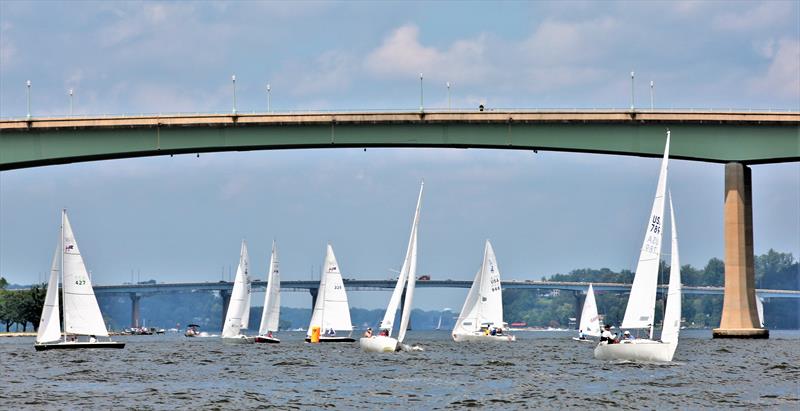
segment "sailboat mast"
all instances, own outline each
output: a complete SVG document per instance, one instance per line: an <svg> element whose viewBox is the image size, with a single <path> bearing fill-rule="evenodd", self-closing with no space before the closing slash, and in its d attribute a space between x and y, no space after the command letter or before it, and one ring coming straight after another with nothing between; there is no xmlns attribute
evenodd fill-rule
<svg viewBox="0 0 800 411"><path fill-rule="evenodd" d="M62 209L62 215L60 233L60 262L59 267L61 283L62 293L62 305L64 309L62 311L62 325L64 342L68 341L67 340L66 315L67 316L65 293L64 274L64 227L65 209Z"/></svg>

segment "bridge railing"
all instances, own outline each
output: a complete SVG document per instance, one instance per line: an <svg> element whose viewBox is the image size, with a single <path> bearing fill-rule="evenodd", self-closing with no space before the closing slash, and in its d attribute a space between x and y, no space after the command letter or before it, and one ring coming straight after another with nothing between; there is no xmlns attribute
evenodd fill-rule
<svg viewBox="0 0 800 411"><path fill-rule="evenodd" d="M187 112L152 112L130 113L67 114L51 113L31 117L21 116L0 117L0 121L35 121L61 119L102 119L121 118L166 117L217 116L276 115L330 114L385 113L421 113L418 109L364 108L360 109L343 109L335 110L313 109L290 109L266 111L261 110L239 111L235 113L218 111L206 112L193 111ZM485 112L522 113L579 113L583 112L604 113L628 113L633 112L648 113L790 113L798 111L794 109L774 108L703 108L699 107L679 108L681 107L652 109L646 108L603 108L597 107L573 108L514 108L492 107L481 110L477 107L463 108L445 108L433 107L423 109L423 113L473 113L481 111Z"/></svg>

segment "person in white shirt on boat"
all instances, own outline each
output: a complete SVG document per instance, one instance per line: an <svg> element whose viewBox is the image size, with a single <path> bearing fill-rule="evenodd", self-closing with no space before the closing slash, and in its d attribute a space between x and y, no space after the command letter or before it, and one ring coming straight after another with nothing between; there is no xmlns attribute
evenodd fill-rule
<svg viewBox="0 0 800 411"><path fill-rule="evenodd" d="M366 338L371 338L373 335L372 328L368 328L365 332L363 336Z"/></svg>
<svg viewBox="0 0 800 411"><path fill-rule="evenodd" d="M90 335L89 338L89 342L92 343L96 343L97 341L96 337L94 335Z"/></svg>
<svg viewBox="0 0 800 411"><path fill-rule="evenodd" d="M632 334L628 331L626 331L628 330L624 331L623 336L624 340L629 341L631 341L635 339Z"/></svg>
<svg viewBox="0 0 800 411"><path fill-rule="evenodd" d="M579 337L577 337L581 340L585 340L586 338L584 333L582 329L580 330L579 331Z"/></svg>

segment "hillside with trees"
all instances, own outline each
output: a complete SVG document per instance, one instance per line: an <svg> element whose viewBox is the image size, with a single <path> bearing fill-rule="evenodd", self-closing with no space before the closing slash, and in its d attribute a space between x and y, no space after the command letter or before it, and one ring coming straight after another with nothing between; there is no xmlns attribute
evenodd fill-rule
<svg viewBox="0 0 800 411"><path fill-rule="evenodd" d="M580 309L574 293L569 291L554 292L550 290L523 290L515 289L503 291L505 317L508 322L526 322L529 326L563 328L569 327L571 318L577 317ZM791 253L780 253L770 249L766 254L755 257L756 288L800 290L800 262L796 261ZM683 295L682 314L687 327L712 328L719 326L723 296ZM800 329L800 299L771 299L764 303L765 327L776 329ZM597 269L576 269L567 274L556 274L545 279L549 281L631 283L635 274L629 270L613 271L607 268ZM686 264L681 267L682 284L686 286L724 286L724 261L713 257L701 270ZM628 294L595 291L598 308L606 323L619 325L624 315ZM659 284L667 284L670 266L662 261ZM663 301L659 298L656 308L656 323L660 322L663 312Z"/></svg>

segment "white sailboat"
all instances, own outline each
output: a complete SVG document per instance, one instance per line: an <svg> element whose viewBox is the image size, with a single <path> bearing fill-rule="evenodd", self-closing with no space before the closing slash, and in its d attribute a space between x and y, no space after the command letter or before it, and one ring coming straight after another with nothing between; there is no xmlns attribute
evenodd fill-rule
<svg viewBox="0 0 800 411"><path fill-rule="evenodd" d="M580 336L572 339L580 341L592 341L591 339L587 339L586 336L596 337L600 337L601 332L600 327L600 318L598 313L597 306L592 284L590 283L581 313L581 317L579 325Z"/></svg>
<svg viewBox="0 0 800 411"><path fill-rule="evenodd" d="M95 338L109 336L93 291L92 285L65 210L62 210L62 220L59 244L54 254L49 281L35 345L35 350L87 348L123 348L125 344L121 342L106 341L100 342ZM58 284L59 274L62 280L63 322L63 341L59 313ZM78 336L89 336L89 341L78 341Z"/></svg>
<svg viewBox="0 0 800 411"><path fill-rule="evenodd" d="M760 327L763 328L764 326L764 311L763 302L762 298L756 295L756 304L757 312L760 324Z"/></svg>
<svg viewBox="0 0 800 411"><path fill-rule="evenodd" d="M379 327L381 331L380 335L363 337L359 339L360 347L367 352L394 352L402 349L409 322L416 279L417 253L417 236L419 221L421 202L424 186L423 182L420 189L409 241L403 265L383 319ZM402 296L405 287L405 299L397 338L391 337L394 326L394 321Z"/></svg>
<svg viewBox="0 0 800 411"><path fill-rule="evenodd" d="M332 246L328 243L322 274L321 272L318 294L307 333L306 342L310 342L314 327L320 327L320 342L356 342L352 335L352 327L347 296L339 266L333 251ZM337 336L336 332L346 331L348 336Z"/></svg>
<svg viewBox="0 0 800 411"><path fill-rule="evenodd" d="M253 343L254 339L241 333L241 329L247 329L249 320L250 302L250 289L251 287L249 273L249 257L246 242L243 240L241 245L240 258L232 291L221 336L223 342L237 344Z"/></svg>
<svg viewBox="0 0 800 411"><path fill-rule="evenodd" d="M267 277L268 284L265 293L265 298L259 331L259 335L255 339L255 343L280 343L279 339L274 337L272 333L278 331L280 310L280 282L279 265L276 246L273 240L269 269L269 273Z"/></svg>
<svg viewBox="0 0 800 411"><path fill-rule="evenodd" d="M593 350L595 358L603 360L654 361L671 361L677 348L681 313L681 300L680 267L677 230L671 198L670 203L672 230L672 244L670 278L663 328L660 341L653 339L653 328L658 270L661 254L661 244L663 223L664 199L666 189L670 136L669 130L654 202L632 287L621 329L649 329L649 338L625 340L613 345L603 341Z"/></svg>
<svg viewBox="0 0 800 411"><path fill-rule="evenodd" d="M487 240L485 244L485 249L482 264L476 275L465 302L452 333L453 340L457 342L515 341L515 336L502 331L507 328L503 320L502 295L500 272L491 243Z"/></svg>

